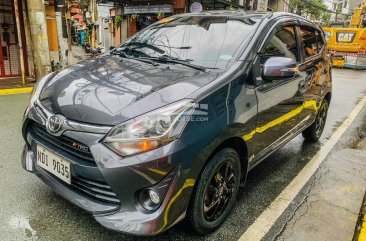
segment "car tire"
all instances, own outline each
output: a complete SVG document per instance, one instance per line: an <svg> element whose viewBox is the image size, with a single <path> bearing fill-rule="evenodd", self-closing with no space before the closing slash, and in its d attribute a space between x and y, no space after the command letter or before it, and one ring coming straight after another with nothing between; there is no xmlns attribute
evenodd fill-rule
<svg viewBox="0 0 366 241"><path fill-rule="evenodd" d="M317 115L313 124L303 131L302 134L306 141L313 142L319 141L318 140L322 134L326 121L328 109L329 105L327 99L324 99L318 111Z"/></svg>
<svg viewBox="0 0 366 241"><path fill-rule="evenodd" d="M193 193L191 199L187 213L187 220L193 231L199 234L204 234L209 233L217 229L227 218L236 200L240 182L241 168L240 158L237 152L231 148L224 148L217 152L209 161L205 167L200 177Z"/></svg>

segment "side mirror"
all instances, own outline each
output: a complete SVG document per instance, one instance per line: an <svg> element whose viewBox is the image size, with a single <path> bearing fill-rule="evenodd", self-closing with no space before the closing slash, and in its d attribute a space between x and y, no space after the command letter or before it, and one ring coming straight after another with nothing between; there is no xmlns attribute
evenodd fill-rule
<svg viewBox="0 0 366 241"><path fill-rule="evenodd" d="M296 61L290 58L284 57L271 57L264 63L262 75L262 79L266 81L278 80L288 78L294 77L298 70Z"/></svg>

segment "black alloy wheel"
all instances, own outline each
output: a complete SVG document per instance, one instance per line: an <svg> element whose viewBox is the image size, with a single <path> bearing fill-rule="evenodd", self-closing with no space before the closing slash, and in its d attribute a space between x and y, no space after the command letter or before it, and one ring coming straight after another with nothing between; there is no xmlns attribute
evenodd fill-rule
<svg viewBox="0 0 366 241"><path fill-rule="evenodd" d="M203 208L204 216L206 220L211 222L217 220L223 212L228 205L229 201L232 197L235 190L235 183L239 181L235 179L234 169L233 165L230 160L225 161L219 166L215 170L210 182L207 184L204 196L203 204Z"/></svg>
<svg viewBox="0 0 366 241"><path fill-rule="evenodd" d="M211 232L218 228L227 218L236 200L236 197L239 189L241 170L240 158L237 152L231 148L224 148L217 152L208 162L203 171L193 192L188 210L187 211L187 220L192 228L196 233L203 234Z"/></svg>
<svg viewBox="0 0 366 241"><path fill-rule="evenodd" d="M316 142L321 136L323 132L326 122L329 105L327 99L324 99L317 113L316 119L315 119L314 123L302 132L303 137L308 141L312 142Z"/></svg>

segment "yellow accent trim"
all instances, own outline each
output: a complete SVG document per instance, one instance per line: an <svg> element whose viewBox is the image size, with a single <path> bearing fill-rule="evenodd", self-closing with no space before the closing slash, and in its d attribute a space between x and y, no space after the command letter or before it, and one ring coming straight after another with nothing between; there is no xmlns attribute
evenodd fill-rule
<svg viewBox="0 0 366 241"><path fill-rule="evenodd" d="M4 89L0 89L0 95L8 95L15 94L26 93L30 93L32 91L32 87L23 87L25 88L20 88Z"/></svg>
<svg viewBox="0 0 366 241"><path fill-rule="evenodd" d="M175 18L165 18L159 21L160 24L169 22L173 20Z"/></svg>
<svg viewBox="0 0 366 241"><path fill-rule="evenodd" d="M243 136L244 141L250 140L256 133L262 133L268 129L278 125L292 118L301 113L303 109L313 109L317 111L319 107L316 105L316 101L314 100L310 100L305 102L303 106L301 106L270 122L262 126L258 127L254 130L250 132L250 133Z"/></svg>
<svg viewBox="0 0 366 241"><path fill-rule="evenodd" d="M366 213L363 218L363 220L360 232L358 239L358 241L366 241Z"/></svg>
<svg viewBox="0 0 366 241"><path fill-rule="evenodd" d="M179 196L180 196L184 189L188 188L189 187L193 187L195 183L195 180L193 179L187 179L183 185L168 203L164 213L164 223L160 229L156 232L159 232L167 225L168 221L168 214L172 204L173 204L178 197Z"/></svg>
<svg viewBox="0 0 366 241"><path fill-rule="evenodd" d="M156 173L160 175L165 175L168 173L165 171L160 170L153 168L146 168L150 171Z"/></svg>

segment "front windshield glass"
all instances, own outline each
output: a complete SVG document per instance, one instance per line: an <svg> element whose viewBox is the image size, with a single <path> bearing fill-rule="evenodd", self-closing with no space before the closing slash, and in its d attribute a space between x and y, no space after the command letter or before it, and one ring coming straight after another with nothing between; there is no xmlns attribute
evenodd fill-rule
<svg viewBox="0 0 366 241"><path fill-rule="evenodd" d="M225 69L236 58L240 51L248 42L250 38L256 29L257 19L253 19L243 16L238 17L206 16L176 16L178 17L165 19L147 28L136 35L129 39L115 50L116 53L122 53L127 56L135 57L156 58L161 58L179 60L202 67L216 69Z"/></svg>

